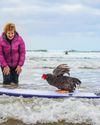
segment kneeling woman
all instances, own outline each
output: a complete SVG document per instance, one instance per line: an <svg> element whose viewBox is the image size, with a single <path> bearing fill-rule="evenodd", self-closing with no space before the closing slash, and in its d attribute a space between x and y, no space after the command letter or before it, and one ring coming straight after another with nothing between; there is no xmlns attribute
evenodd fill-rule
<svg viewBox="0 0 100 125"><path fill-rule="evenodd" d="M4 32L3 32L1 37L0 38L0 63L2 71L3 77L3 84L4 86L8 86L12 84L13 85L18 86L18 82L19 74L21 73L23 64L24 64L25 58L25 52L26 54L25 48L25 44L22 38L18 33L16 30L15 24L11 23L7 23L9 24L6 24L4 28Z"/></svg>

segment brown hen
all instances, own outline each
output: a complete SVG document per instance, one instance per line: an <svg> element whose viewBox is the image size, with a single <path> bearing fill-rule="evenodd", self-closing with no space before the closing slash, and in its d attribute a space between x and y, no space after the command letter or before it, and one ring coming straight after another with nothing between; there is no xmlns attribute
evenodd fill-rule
<svg viewBox="0 0 100 125"><path fill-rule="evenodd" d="M75 90L76 86L81 84L81 82L78 78L70 77L70 72L69 74L70 70L70 69L67 64L62 64L58 66L53 70L53 74L43 74L42 77L44 80L48 80L46 81L51 85L56 87L61 90L65 90L71 92L73 92ZM66 76L63 74L67 73L69 75Z"/></svg>

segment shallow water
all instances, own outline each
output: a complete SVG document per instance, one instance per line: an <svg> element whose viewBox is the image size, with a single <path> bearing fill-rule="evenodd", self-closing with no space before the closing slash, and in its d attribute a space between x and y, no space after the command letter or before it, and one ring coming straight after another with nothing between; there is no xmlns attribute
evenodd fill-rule
<svg viewBox="0 0 100 125"><path fill-rule="evenodd" d="M0 125L24 125L28 124L31 125L35 124L40 125L88 125L100 125L100 100L84 99L49 99L37 98L25 99L21 97L18 97L0 96ZM52 86L48 85L48 83L47 82L42 80L41 77L43 73L52 73L52 70L58 65L63 63L68 64L71 69L71 76L79 78L82 82L82 84L79 88L80 91L93 92L100 93L100 53L76 53L76 52L65 55L64 52L60 51L53 51L48 52L27 52L27 55L24 67L23 66L23 71L20 77L20 88L29 89L34 89L51 90L55 90L56 88ZM0 71L0 83L2 80L2 76Z"/></svg>

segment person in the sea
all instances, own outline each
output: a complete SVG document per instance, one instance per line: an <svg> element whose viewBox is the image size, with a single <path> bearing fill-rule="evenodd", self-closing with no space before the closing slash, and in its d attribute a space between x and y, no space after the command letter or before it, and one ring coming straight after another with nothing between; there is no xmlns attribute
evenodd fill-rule
<svg viewBox="0 0 100 125"><path fill-rule="evenodd" d="M22 66L24 65L25 57L26 50L25 49L25 44L22 38L18 33L16 30L16 28L15 24L11 23L7 23L4 27L4 31L1 36L0 39L0 63L1 67L2 71L1 69L3 76L3 86L5 87L9 86L13 86L17 87L18 85L19 80L19 76L22 70Z"/></svg>

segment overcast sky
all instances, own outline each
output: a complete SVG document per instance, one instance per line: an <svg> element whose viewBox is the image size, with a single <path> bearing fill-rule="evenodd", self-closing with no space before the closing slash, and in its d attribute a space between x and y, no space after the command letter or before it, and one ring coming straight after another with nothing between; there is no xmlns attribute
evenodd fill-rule
<svg viewBox="0 0 100 125"><path fill-rule="evenodd" d="M59 50L100 50L100 0L0 0L0 33L4 32L3 31L3 28L6 23L11 22L15 23L16 25L17 30L19 33L23 38L26 44L27 49L38 49Z"/></svg>

